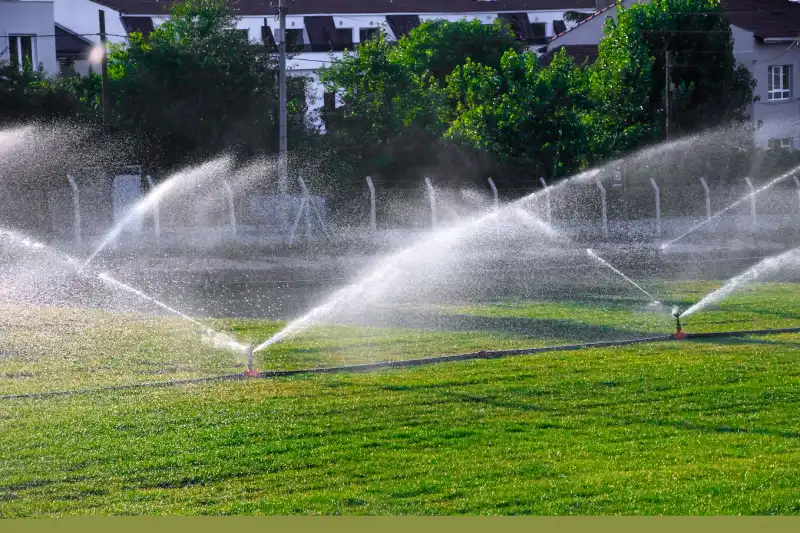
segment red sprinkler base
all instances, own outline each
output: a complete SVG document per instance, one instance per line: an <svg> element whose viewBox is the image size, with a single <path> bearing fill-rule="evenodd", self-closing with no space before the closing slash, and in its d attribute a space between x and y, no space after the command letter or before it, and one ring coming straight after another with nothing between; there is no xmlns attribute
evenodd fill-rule
<svg viewBox="0 0 800 533"><path fill-rule="evenodd" d="M683 339L687 337L687 335L682 329L680 322L680 314L676 311L673 316L676 318L676 329L673 334L673 338L678 339Z"/></svg>

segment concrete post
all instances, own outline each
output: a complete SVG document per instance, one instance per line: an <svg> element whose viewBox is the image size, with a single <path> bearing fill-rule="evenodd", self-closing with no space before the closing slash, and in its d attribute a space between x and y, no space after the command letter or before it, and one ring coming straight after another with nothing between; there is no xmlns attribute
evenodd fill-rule
<svg viewBox="0 0 800 533"><path fill-rule="evenodd" d="M370 229L373 234L377 233L376 212L376 193L375 189L374 184L370 176L367 176L366 179L369 188L370 194Z"/></svg>
<svg viewBox="0 0 800 533"><path fill-rule="evenodd" d="M425 177L425 181L428 191L430 201L431 215L431 222L432 228L436 228L438 220L437 216L435 196L435 191L432 184L430 179L427 177Z"/></svg>
<svg viewBox="0 0 800 533"><path fill-rule="evenodd" d="M495 210L499 210L499 197L497 188L492 178L490 177L489 176L488 181L489 185L492 191L493 197L494 206Z"/></svg>
<svg viewBox="0 0 800 533"><path fill-rule="evenodd" d="M710 220L712 216L711 209L711 204L710 191L707 183L704 177L700 177L700 182L703 187L705 196L705 201L706 215L708 220Z"/></svg>
<svg viewBox="0 0 800 533"><path fill-rule="evenodd" d="M600 191L601 195L602 221L603 234L604 238L608 238L609 233L608 229L607 208L607 203L606 190L605 188L599 179L596 179L596 184Z"/></svg>
<svg viewBox="0 0 800 533"><path fill-rule="evenodd" d="M549 225L552 221L551 198L550 191L546 181L544 177L540 177L539 179L545 193L546 205L546 218Z"/></svg>
<svg viewBox="0 0 800 533"><path fill-rule="evenodd" d="M650 178L650 183L653 188L655 197L656 225L656 233L657 237L661 237L661 216L660 195L660 191L658 186L656 182L653 178Z"/></svg>
<svg viewBox="0 0 800 533"><path fill-rule="evenodd" d="M153 225L154 235L157 241L159 241L161 234L160 225L160 221L159 202L156 202L153 207ZM155 188L154 183L151 176L147 174L146 178L151 192Z"/></svg>
<svg viewBox="0 0 800 533"><path fill-rule="evenodd" d="M82 243L81 222L80 202L78 186L72 175L67 175L67 179L72 190L73 196L73 231L75 244L81 247Z"/></svg>
<svg viewBox="0 0 800 533"><path fill-rule="evenodd" d="M753 229L757 229L758 225L757 217L756 202L756 190L750 178L746 176L744 179L750 191L750 196L751 214Z"/></svg>
<svg viewBox="0 0 800 533"><path fill-rule="evenodd" d="M229 213L229 217L231 230L234 237L237 235L237 229L235 213L235 200L233 191L228 181L223 178L222 182L226 192L228 209Z"/></svg>

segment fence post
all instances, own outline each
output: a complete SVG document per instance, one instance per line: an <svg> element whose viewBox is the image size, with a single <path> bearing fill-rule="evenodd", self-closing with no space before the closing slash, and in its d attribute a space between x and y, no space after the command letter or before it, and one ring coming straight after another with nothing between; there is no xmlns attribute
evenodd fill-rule
<svg viewBox="0 0 800 533"><path fill-rule="evenodd" d="M608 228L607 209L607 205L606 190L605 188L599 179L595 179L596 184L599 189L601 193L602 222L603 234L604 238L608 238Z"/></svg>
<svg viewBox="0 0 800 533"><path fill-rule="evenodd" d="M376 214L376 193L374 185L372 180L370 176L367 176L366 179L369 188L370 194L370 229L373 234L377 233Z"/></svg>
<svg viewBox="0 0 800 533"><path fill-rule="evenodd" d="M699 178L704 190L705 198L706 215L708 220L710 220L712 216L711 210L711 206L710 191L707 183L704 177Z"/></svg>
<svg viewBox="0 0 800 533"><path fill-rule="evenodd" d="M546 181L544 177L540 177L539 179L545 193L546 205L546 217L548 224L551 224L552 217L551 210L551 201L550 190Z"/></svg>
<svg viewBox="0 0 800 533"><path fill-rule="evenodd" d="M798 203L800 209L800 180L797 176L793 176L793 180L798 190L797 189L798 199Z"/></svg>
<svg viewBox="0 0 800 533"><path fill-rule="evenodd" d="M78 185L72 176L68 174L67 179L72 190L73 196L73 231L75 243L79 246L82 245L81 223L80 202Z"/></svg>
<svg viewBox="0 0 800 533"><path fill-rule="evenodd" d="M156 201L153 207L153 223L154 235L157 241L160 241L161 232L160 229L160 220L159 203L160 202ZM154 183L151 176L147 175L146 177L151 193L154 188Z"/></svg>
<svg viewBox="0 0 800 533"><path fill-rule="evenodd" d="M237 230L235 212L234 194L232 189L228 181L222 178L222 182L227 194L227 200L229 215L230 225L233 237L237 236Z"/></svg>
<svg viewBox="0 0 800 533"><path fill-rule="evenodd" d="M658 186L656 182L653 178L650 178L650 182L653 188L655 197L656 223L656 233L657 237L661 237L661 216L660 195L660 191Z"/></svg>
<svg viewBox="0 0 800 533"><path fill-rule="evenodd" d="M493 197L494 206L495 210L499 210L499 200L498 191L494 182L492 178L490 177L489 176L488 181L489 185L492 191Z"/></svg>
<svg viewBox="0 0 800 533"><path fill-rule="evenodd" d="M428 190L430 202L431 212L431 224L434 229L437 225L437 217L435 197L435 192L431 180L427 177L424 178Z"/></svg>
<svg viewBox="0 0 800 533"><path fill-rule="evenodd" d="M750 196L751 214L753 226L754 229L757 229L758 221L757 221L756 198L756 190L750 178L746 176L744 179L750 191Z"/></svg>

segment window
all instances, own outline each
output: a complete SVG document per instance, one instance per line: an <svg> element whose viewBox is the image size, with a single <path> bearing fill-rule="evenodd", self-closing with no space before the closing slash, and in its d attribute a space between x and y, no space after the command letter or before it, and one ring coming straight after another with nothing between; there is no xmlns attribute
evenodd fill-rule
<svg viewBox="0 0 800 533"><path fill-rule="evenodd" d="M334 46L334 49L338 51L345 50L351 50L353 47L353 28L336 28L338 46Z"/></svg>
<svg viewBox="0 0 800 533"><path fill-rule="evenodd" d="M791 65L782 65L778 66L770 66L768 70L768 101L774 101L787 100L791 98Z"/></svg>
<svg viewBox="0 0 800 533"><path fill-rule="evenodd" d="M543 44L548 43L549 39L546 35L546 23L540 22L535 22L530 24L530 26L533 38L529 40L533 44Z"/></svg>
<svg viewBox="0 0 800 533"><path fill-rule="evenodd" d="M298 52L303 51L304 47L304 30L300 29L286 29L286 47L287 51L294 52Z"/></svg>
<svg viewBox="0 0 800 533"><path fill-rule="evenodd" d="M793 148L793 139L791 138L768 139L768 149L782 149Z"/></svg>
<svg viewBox="0 0 800 533"><path fill-rule="evenodd" d="M557 35L566 32L566 25L564 21L562 20L554 20L553 22L553 26L554 34Z"/></svg>
<svg viewBox="0 0 800 533"><path fill-rule="evenodd" d="M378 35L378 28L361 28L359 31L359 41L364 42L377 37Z"/></svg>
<svg viewBox="0 0 800 533"><path fill-rule="evenodd" d="M9 38L9 62L13 65L19 67L28 64L34 67L36 63L34 55L34 50L33 46L34 36L28 35L11 35Z"/></svg>

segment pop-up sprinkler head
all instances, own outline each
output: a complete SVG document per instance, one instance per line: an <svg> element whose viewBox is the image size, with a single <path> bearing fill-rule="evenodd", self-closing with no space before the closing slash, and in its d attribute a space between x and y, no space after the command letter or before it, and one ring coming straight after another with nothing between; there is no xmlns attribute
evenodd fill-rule
<svg viewBox="0 0 800 533"><path fill-rule="evenodd" d="M248 345L246 351L248 357L247 362L247 370L244 375L251 376L256 376L258 373L253 369L254 359L254 345Z"/></svg>
<svg viewBox="0 0 800 533"><path fill-rule="evenodd" d="M676 329L673 335L673 337L677 339L681 339L686 337L686 333L683 332L680 321L680 312L676 310L673 315L676 319Z"/></svg>

